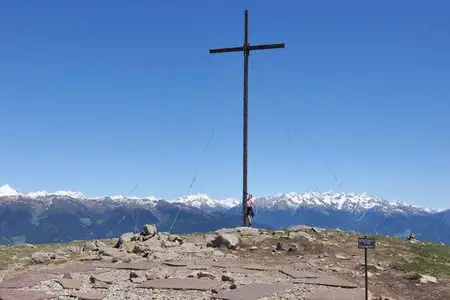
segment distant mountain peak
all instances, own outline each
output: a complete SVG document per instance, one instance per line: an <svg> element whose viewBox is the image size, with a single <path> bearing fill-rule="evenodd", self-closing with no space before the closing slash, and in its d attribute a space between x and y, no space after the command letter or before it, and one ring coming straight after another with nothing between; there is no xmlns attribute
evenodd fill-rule
<svg viewBox="0 0 450 300"><path fill-rule="evenodd" d="M19 196L20 194L9 185L7 184L0 186L0 197L6 197Z"/></svg>

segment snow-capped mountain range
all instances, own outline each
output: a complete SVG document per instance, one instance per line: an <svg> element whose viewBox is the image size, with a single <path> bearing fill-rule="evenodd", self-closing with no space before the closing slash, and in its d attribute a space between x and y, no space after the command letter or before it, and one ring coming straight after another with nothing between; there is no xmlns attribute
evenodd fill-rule
<svg viewBox="0 0 450 300"><path fill-rule="evenodd" d="M147 197L115 196L89 197L79 192L68 191L20 193L7 184L0 187L0 244L62 242L77 239L90 239L116 237L125 232L136 231L147 223L156 224L161 231L184 233L212 231L225 227L241 226L241 201L237 199L215 200L204 194L196 194L170 199L163 199L151 196ZM427 209L396 201L389 201L379 197L363 194L337 192L285 193L255 198L255 211L254 226L273 229L280 229L290 226L300 224L325 228L337 228L359 232L403 236L412 231L424 240L450 244L450 210Z"/></svg>
<svg viewBox="0 0 450 300"><path fill-rule="evenodd" d="M255 208L263 210L273 210L294 211L301 207L321 207L329 209L340 210L355 212L363 212L370 209L377 209L389 213L437 213L443 211L442 209L432 209L411 205L405 202L397 201L388 201L382 198L368 195L364 193L360 194L337 192L312 192L310 193L282 193L267 197L259 197L255 199ZM121 203L129 203L151 205L156 205L159 201L163 199L152 196L146 197L124 196L121 195L113 196L89 197L80 192L64 191L49 192L43 191L24 193L20 193L7 184L0 187L0 199L9 199L13 201L22 198L32 199L46 201L50 201L56 197L69 197L83 202L88 201L102 201L107 199ZM226 210L239 207L241 204L239 200L230 198L222 200L211 199L207 194L193 194L171 199L164 199L173 204L180 203L192 207L209 211Z"/></svg>

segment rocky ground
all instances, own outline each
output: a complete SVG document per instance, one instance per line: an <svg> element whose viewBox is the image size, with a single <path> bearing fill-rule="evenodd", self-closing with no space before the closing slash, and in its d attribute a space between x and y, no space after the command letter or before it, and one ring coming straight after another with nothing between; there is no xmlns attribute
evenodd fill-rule
<svg viewBox="0 0 450 300"><path fill-rule="evenodd" d="M336 296L340 293L347 293L342 299L351 299L348 293L355 293L355 299L364 299L360 289L364 287L364 251L357 248L357 234L299 226L276 232L249 228L224 229L211 233L178 236L158 232L154 226L147 224L139 234L127 233L116 240L78 241L67 244L0 246L0 299L232 299L335 299L317 293L324 292ZM417 242L413 243L393 238L377 236L376 250L368 250L369 270L369 287L371 299L450 299L450 246ZM227 293L245 293L245 287L253 287L249 295L236 297Z"/></svg>

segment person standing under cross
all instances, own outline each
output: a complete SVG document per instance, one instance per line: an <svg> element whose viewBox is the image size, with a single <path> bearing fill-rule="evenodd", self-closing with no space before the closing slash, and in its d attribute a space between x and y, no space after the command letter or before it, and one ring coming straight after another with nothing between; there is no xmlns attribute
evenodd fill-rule
<svg viewBox="0 0 450 300"><path fill-rule="evenodd" d="M254 216L254 204L253 195L251 194L249 194L247 200L247 213L246 218L247 216L247 221L248 227L251 227L252 225L252 219Z"/></svg>

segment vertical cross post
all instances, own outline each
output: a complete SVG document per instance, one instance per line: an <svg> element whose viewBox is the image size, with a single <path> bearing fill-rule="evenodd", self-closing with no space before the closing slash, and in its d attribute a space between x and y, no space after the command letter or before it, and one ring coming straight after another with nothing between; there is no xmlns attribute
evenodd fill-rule
<svg viewBox="0 0 450 300"><path fill-rule="evenodd" d="M247 183L248 169L248 64L249 54L248 31L248 12L249 11L245 10L245 22L244 45L244 83L243 100L244 104L243 111L244 116L243 125L243 189L242 200L243 210L242 214L243 220L243 226L247 226L247 197L248 193L247 189L248 187Z"/></svg>
<svg viewBox="0 0 450 300"><path fill-rule="evenodd" d="M245 227L247 224L247 208L248 186L248 67L250 51L257 50L264 50L282 48L286 47L284 43L278 44L270 44L250 46L248 39L248 10L245 10L244 44L242 47L222 48L209 50L209 54L232 52L243 52L244 56L244 83L243 100L244 104L243 111L244 122L243 127L243 185L242 202L243 208L242 212L243 224Z"/></svg>

